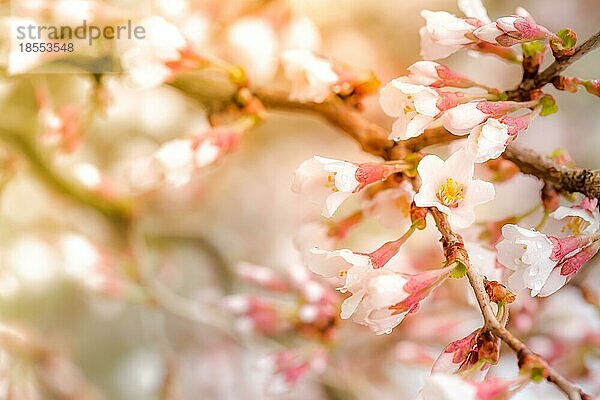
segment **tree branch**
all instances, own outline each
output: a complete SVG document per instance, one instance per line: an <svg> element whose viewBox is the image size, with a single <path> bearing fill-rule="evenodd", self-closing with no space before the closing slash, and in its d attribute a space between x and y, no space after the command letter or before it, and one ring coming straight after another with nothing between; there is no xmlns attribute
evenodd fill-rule
<svg viewBox="0 0 600 400"><path fill-rule="evenodd" d="M51 167L46 159L30 140L23 135L15 132L10 132L6 130L0 130L0 137L5 140L8 144L19 150L19 152L28 162L34 173L40 177L42 182L46 184L50 189L82 205L94 209L103 215L117 227L122 229L132 217L133 213L132 205L128 199L117 199L107 198L96 192L83 187L72 182L60 175Z"/></svg>
<svg viewBox="0 0 600 400"><path fill-rule="evenodd" d="M372 154L388 159L392 158L398 159L408 152L418 151L427 146L449 142L465 137L453 135L442 127L429 129L421 136L404 141L397 142L387 139L388 131L380 126L369 121L357 111L347 106L340 101L332 100L321 103L303 103L289 100L285 92L264 90L256 93L259 99L268 107L296 111L307 112L324 117L330 123L348 134L358 142L364 150ZM512 142L507 148L503 156L517 165L523 173L534 175L551 183L558 189L569 192L579 192L590 198L600 198L600 171L570 167L559 165L547 158L543 157L530 149Z"/></svg>
<svg viewBox="0 0 600 400"><path fill-rule="evenodd" d="M507 92L509 99L526 99L529 93L534 90L542 87L551 82L554 78L558 77L561 73L573 63L588 53L600 46L600 30L579 46L571 56L562 57L556 60L543 71L532 78L523 80L517 89Z"/></svg>
<svg viewBox="0 0 600 400"><path fill-rule="evenodd" d="M517 338L497 320L491 307L491 304L485 288L483 277L476 268L471 268L467 253L463 251L464 257L461 261L467 266L467 276L476 298L484 320L484 330L488 330L508 345L517 355L520 364L526 361L541 367L545 372L547 380L555 385L571 400L581 400L591 399L582 389L573 384L554 369L541 357L529 350L525 344ZM464 249L464 244L462 238L450 228L450 226L445 215L433 207L430 212L434 219L439 232L442 236L441 240L446 254L452 252L452 249L458 247Z"/></svg>

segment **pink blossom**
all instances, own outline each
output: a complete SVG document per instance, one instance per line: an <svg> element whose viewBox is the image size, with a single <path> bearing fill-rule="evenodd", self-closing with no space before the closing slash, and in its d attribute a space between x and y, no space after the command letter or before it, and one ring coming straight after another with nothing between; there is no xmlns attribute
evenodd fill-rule
<svg viewBox="0 0 600 400"><path fill-rule="evenodd" d="M482 100L468 103L460 104L449 110L444 113L442 120L444 127L456 135L464 135L468 133L473 129L484 122L489 118L499 118L504 116L508 113L525 107L529 107L531 103L522 103L507 101L502 101L494 102ZM507 121L507 125L517 123L513 121Z"/></svg>
<svg viewBox="0 0 600 400"><path fill-rule="evenodd" d="M432 369L432 373L446 373L459 374L473 382L480 382L484 380L492 364L498 362L500 344L499 339L495 338L491 335L482 332L480 328L473 332L465 337L452 342L445 347L433 365Z"/></svg>
<svg viewBox="0 0 600 400"><path fill-rule="evenodd" d="M531 296L538 296L545 297L557 291L588 261L597 253L600 246L600 241L595 235L573 236L559 239L547 236L534 230L525 229L515 225L506 224L502 229L503 240L497 244L499 262L507 268L514 271L508 278L509 288L515 292L527 288L531 289Z"/></svg>
<svg viewBox="0 0 600 400"><path fill-rule="evenodd" d="M223 299L222 304L223 308L237 317L235 324L235 328L242 333L251 333L258 332L264 334L272 334L281 330L283 321L280 318L279 313L274 304L265 299L255 296L241 295L231 295Z"/></svg>
<svg viewBox="0 0 600 400"><path fill-rule="evenodd" d="M447 67L432 61L418 61L408 67L409 74L408 79L413 83L437 88L447 86L461 88L468 88L473 86L474 82L467 78L453 71Z"/></svg>
<svg viewBox="0 0 600 400"><path fill-rule="evenodd" d="M479 39L488 42L498 44L502 46L509 47L519 43L548 39L554 35L544 27L537 24L532 19L522 16L514 15L497 19L496 21L482 26L476 29L472 34Z"/></svg>
<svg viewBox="0 0 600 400"><path fill-rule="evenodd" d="M299 350L292 349L281 351L272 355L266 356L259 360L258 367L269 375L269 379L266 388L269 395L282 395L289 391L303 378L311 371L319 373L323 371L328 364L327 354L321 349L317 348L308 354L305 354Z"/></svg>
<svg viewBox="0 0 600 400"><path fill-rule="evenodd" d="M556 219L559 220L567 219L568 223L565 227L569 229L574 234L591 234L600 231L600 212L598 209L598 200L596 199L591 200L587 198L584 198L579 205L568 207L561 206L553 212L551 216Z"/></svg>
<svg viewBox="0 0 600 400"><path fill-rule="evenodd" d="M358 164L317 156L303 162L295 172L292 186L292 190L297 193L304 193L309 195L314 204L323 204L322 215L326 217L331 217L346 199L369 184L383 180L399 170L392 165L369 163Z"/></svg>
<svg viewBox="0 0 600 400"><path fill-rule="evenodd" d="M420 303L447 277L450 269L443 269L430 271L414 275L403 274L383 269L371 269L366 271L356 280L348 288L353 294L343 302L341 316L344 320L351 317L355 322L370 327L376 334L391 333L392 329L403 321L406 315L417 311Z"/></svg>
<svg viewBox="0 0 600 400"><path fill-rule="evenodd" d="M500 156L505 150L508 144L516 139L517 135L528 127L530 115L519 117L503 116L499 118L490 118L481 124L472 129L469 135L467 144L468 150L474 154L476 163L482 163Z"/></svg>
<svg viewBox="0 0 600 400"><path fill-rule="evenodd" d="M271 268L246 262L241 262L236 265L235 271L238 277L243 280L262 288L277 292L285 292L289 290L289 285Z"/></svg>

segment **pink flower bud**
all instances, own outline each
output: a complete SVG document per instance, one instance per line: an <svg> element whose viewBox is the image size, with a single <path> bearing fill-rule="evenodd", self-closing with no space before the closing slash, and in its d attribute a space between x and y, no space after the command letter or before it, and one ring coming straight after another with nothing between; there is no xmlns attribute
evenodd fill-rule
<svg viewBox="0 0 600 400"><path fill-rule="evenodd" d="M587 247L571 257L566 259L560 266L561 268L559 273L563 276L571 276L577 273L582 266L586 263L597 253L600 248L600 241L596 241L595 243Z"/></svg>

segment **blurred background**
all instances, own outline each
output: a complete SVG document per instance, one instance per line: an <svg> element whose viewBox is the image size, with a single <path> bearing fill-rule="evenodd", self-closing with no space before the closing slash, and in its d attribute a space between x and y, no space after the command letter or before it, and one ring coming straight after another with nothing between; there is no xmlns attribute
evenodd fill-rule
<svg viewBox="0 0 600 400"><path fill-rule="evenodd" d="M302 274L303 264L293 241L301 224L319 220L319 212L289 190L293 171L302 161L315 155L357 161L371 160L355 143L317 117L269 110L266 120L243 134L237 148L213 166L194 173L189 182L181 186L164 185L149 191L132 190L128 169L132 160L152 154L164 143L208 128L206 109L171 86L136 89L113 73L102 77L101 91L90 74L34 74L16 77L3 72L0 82L0 114L5 126L35 132L36 149L12 139L0 143L0 390L18 387L10 400L99 398L116 400L169 399L413 399L436 354L449 342L467 334L480 325L480 314L462 298L453 304L451 287L442 290L440 303L430 303L389 335L377 336L351 321L338 322L335 341L326 344L290 333L264 336L221 306L223 298L238 293L262 293L235 274L241 261L253 263L287 274ZM419 59L419 28L425 24L419 13L423 8L459 13L455 1L250 0L186 1L159 1L152 9L197 39L194 46L247 69L251 85L266 87L283 79L277 65L277 53L285 40L306 40L323 56L373 71L382 83L406 73L406 67ZM583 301L577 289L569 286L547 300L515 307L515 331L568 375L597 391L600 373L598 309ZM548 89L557 99L561 111L547 118L538 118L518 140L545 155L562 147L580 167L600 168L599 100L583 92L572 94ZM526 8L540 23L554 31L567 27L576 31L581 42L599 28L600 2L593 0L550 1L542 0L502 1L484 0L491 18L511 14L517 5ZM298 348L315 360L314 346L327 349L328 366L318 366L281 395L268 390L275 380L268 356L284 348ZM461 51L444 61L449 67L487 85L507 90L520 81L521 68L487 56L474 57ZM495 220L526 211L537 201L538 181L522 176L497 186L498 198L478 211L480 220ZM142 239L130 239L133 234L109 211L100 213L85 196L65 195L64 185L93 191L118 204L121 198L135 205L135 231L143 231ZM370 220L351 234L342 247L369 251L398 233ZM42 132L48 121L40 104L65 112L77 121L71 132L72 142L58 144ZM595 52L573 65L567 74L589 79L599 78L600 53ZM407 251L429 251L438 258L436 232L426 232L410 242ZM315 23L286 39L279 22L280 14ZM562 398L550 385L540 384L521 392L516 398ZM381 113L375 95L365 101L367 116L389 127L392 121ZM509 350L493 373L508 377L516 373L516 361ZM249 29L236 23L261 20L274 31L261 31L261 25L250 25L257 38L239 37L231 31ZM589 265L588 284L600 288L598 265ZM9 18L12 4L2 1L3 17ZM294 303L293 294L271 295ZM254 43L252 53L239 50ZM143 268L135 268L131 259L139 261ZM568 344L577 351L563 351Z"/></svg>

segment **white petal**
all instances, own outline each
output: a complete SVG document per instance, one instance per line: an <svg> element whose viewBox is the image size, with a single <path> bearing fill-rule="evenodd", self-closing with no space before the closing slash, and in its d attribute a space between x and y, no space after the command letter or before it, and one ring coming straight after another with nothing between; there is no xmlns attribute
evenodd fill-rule
<svg viewBox="0 0 600 400"><path fill-rule="evenodd" d="M505 33L498 28L495 22L493 22L480 27L476 29L472 34L479 39L491 43L497 43L496 38L504 34Z"/></svg>
<svg viewBox="0 0 600 400"><path fill-rule="evenodd" d="M347 192L336 192L331 194L326 198L325 205L322 211L322 216L329 218L333 216L337 210L341 205L351 194Z"/></svg>
<svg viewBox="0 0 600 400"><path fill-rule="evenodd" d="M463 207L459 208L451 209L448 217L450 225L454 228L461 229L466 228L470 226L474 223L476 218L474 211L472 207L469 208Z"/></svg>
<svg viewBox="0 0 600 400"><path fill-rule="evenodd" d="M428 86L440 80L436 69L440 64L430 61L418 61L408 67L410 81L416 84Z"/></svg>
<svg viewBox="0 0 600 400"><path fill-rule="evenodd" d="M341 313L340 315L342 319L347 319L351 317L358 307L360 303L363 298L366 291L363 289L353 294L342 303L341 308Z"/></svg>
<svg viewBox="0 0 600 400"><path fill-rule="evenodd" d="M379 101L381 107L384 112L388 115L392 117L396 117L400 116L403 112L403 108L405 103L404 96L402 92L390 82L386 85L380 90Z"/></svg>
<svg viewBox="0 0 600 400"><path fill-rule="evenodd" d="M368 292L369 302L374 308L386 308L400 302L408 297L408 293L405 292L403 288L408 281L398 273L386 273L375 277L369 281L367 292Z"/></svg>
<svg viewBox="0 0 600 400"><path fill-rule="evenodd" d="M421 394L423 400L475 400L477 392L476 386L464 380L458 375L434 373L425 378L425 382Z"/></svg>
<svg viewBox="0 0 600 400"><path fill-rule="evenodd" d="M458 7L467 17L471 18L475 18L485 23L489 23L490 21L487 11L481 0L458 0Z"/></svg>
<svg viewBox="0 0 600 400"><path fill-rule="evenodd" d="M467 205L473 207L477 205L486 203L494 199L495 195L495 189L492 183L480 180L474 180L468 186L464 202Z"/></svg>
<svg viewBox="0 0 600 400"><path fill-rule="evenodd" d="M423 181L428 183L435 181L444 173L445 173L444 168L445 164L443 160L439 157L435 155L427 155L418 163L417 170L419 175Z"/></svg>
<svg viewBox="0 0 600 400"><path fill-rule="evenodd" d="M474 158L469 152L462 148L450 155L450 156L444 163L443 168L437 174L443 174L444 177L452 177L458 182L468 187L472 179L474 171Z"/></svg>
<svg viewBox="0 0 600 400"><path fill-rule="evenodd" d="M433 123L435 119L429 116L418 114L416 114L410 121L406 127L405 136L404 134L403 139L409 139L421 135L427 127Z"/></svg>
<svg viewBox="0 0 600 400"><path fill-rule="evenodd" d="M546 297L554 293L564 286L567 281L567 277L560 274L561 268L556 267L558 268L554 268L543 287L540 291L539 294L540 297Z"/></svg>
<svg viewBox="0 0 600 400"><path fill-rule="evenodd" d="M437 116L440 112L437 106L437 102L439 98L439 95L436 91L429 88L425 88L425 89L415 93L414 96L414 103L417 113L433 117Z"/></svg>
<svg viewBox="0 0 600 400"><path fill-rule="evenodd" d="M420 54L423 59L428 60L434 60L446 58L457 51L461 49L462 45L443 45L435 42L432 37L430 32L423 26L419 31L421 39L421 49Z"/></svg>
<svg viewBox="0 0 600 400"><path fill-rule="evenodd" d="M454 134L461 135L468 133L475 127L488 118L488 115L484 113L477 108L478 102L473 102L469 103L461 104L443 113L442 120L444 127Z"/></svg>
<svg viewBox="0 0 600 400"><path fill-rule="evenodd" d="M411 112L406 114L402 113L399 116L392 126L392 131L388 139L397 140L406 140L410 138L407 134L407 130L408 126L412 121L417 114L416 112Z"/></svg>

